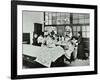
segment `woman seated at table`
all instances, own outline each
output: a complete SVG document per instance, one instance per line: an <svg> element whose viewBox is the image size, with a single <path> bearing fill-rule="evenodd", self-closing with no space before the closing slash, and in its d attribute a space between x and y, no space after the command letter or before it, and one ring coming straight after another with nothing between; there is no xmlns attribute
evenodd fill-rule
<svg viewBox="0 0 100 80"><path fill-rule="evenodd" d="M78 44L77 40L78 42L78 38L74 36L73 36L71 40L72 43L74 47L73 55L71 56L73 56L73 60L75 60L77 58L77 54Z"/></svg>
<svg viewBox="0 0 100 80"><path fill-rule="evenodd" d="M65 59L71 63L71 57L72 53L74 50L74 45L73 45L71 40L69 36L66 36L65 41L66 44L64 48L65 52Z"/></svg>
<svg viewBox="0 0 100 80"><path fill-rule="evenodd" d="M37 42L38 37L37 33L34 33L33 38L33 45L38 46L38 40Z"/></svg>
<svg viewBox="0 0 100 80"><path fill-rule="evenodd" d="M55 47L55 43L54 38L53 36L49 34L47 37L46 41L47 47L51 48L49 47Z"/></svg>
<svg viewBox="0 0 100 80"><path fill-rule="evenodd" d="M55 47L55 44L57 41L56 35L54 31L51 31L51 32L45 35L44 36L44 43L43 44L48 47Z"/></svg>
<svg viewBox="0 0 100 80"><path fill-rule="evenodd" d="M38 45L41 46L43 44L44 40L43 36L41 35L40 35L37 40L38 40Z"/></svg>

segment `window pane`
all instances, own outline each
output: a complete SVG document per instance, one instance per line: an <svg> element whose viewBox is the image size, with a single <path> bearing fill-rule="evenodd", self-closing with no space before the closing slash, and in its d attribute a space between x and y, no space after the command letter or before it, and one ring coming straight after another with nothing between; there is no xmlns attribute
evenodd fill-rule
<svg viewBox="0 0 100 80"><path fill-rule="evenodd" d="M82 26L82 31L86 31L86 26Z"/></svg>
<svg viewBox="0 0 100 80"><path fill-rule="evenodd" d="M61 19L63 20L59 20L61 21L61 24L65 24L66 23L65 20Z"/></svg>
<svg viewBox="0 0 100 80"><path fill-rule="evenodd" d="M79 14L79 19L84 19L84 14Z"/></svg>
<svg viewBox="0 0 100 80"><path fill-rule="evenodd" d="M66 17L70 17L70 13L66 13Z"/></svg>
<svg viewBox="0 0 100 80"><path fill-rule="evenodd" d="M53 13L49 12L49 20L53 19L52 18L52 14Z"/></svg>
<svg viewBox="0 0 100 80"><path fill-rule="evenodd" d="M74 21L73 19L73 24L78 24L78 20L76 18Z"/></svg>
<svg viewBox="0 0 100 80"><path fill-rule="evenodd" d="M80 31L80 26L77 26L77 31Z"/></svg>
<svg viewBox="0 0 100 80"><path fill-rule="evenodd" d="M52 23L51 21L53 20L49 20L49 25L53 24Z"/></svg>
<svg viewBox="0 0 100 80"><path fill-rule="evenodd" d="M70 21L68 20L67 19L66 24L70 24Z"/></svg>
<svg viewBox="0 0 100 80"><path fill-rule="evenodd" d="M57 15L57 13L56 12L52 12L52 15L53 17Z"/></svg>
<svg viewBox="0 0 100 80"><path fill-rule="evenodd" d="M78 14L74 13L73 15L73 19L78 19Z"/></svg>
<svg viewBox="0 0 100 80"><path fill-rule="evenodd" d="M88 31L87 33L87 38L89 38L90 37L90 33Z"/></svg>
<svg viewBox="0 0 100 80"><path fill-rule="evenodd" d="M56 16L52 16L52 20L56 20L57 19Z"/></svg>
<svg viewBox="0 0 100 80"><path fill-rule="evenodd" d="M90 17L90 14L85 14L85 17L86 19Z"/></svg>
<svg viewBox="0 0 100 80"><path fill-rule="evenodd" d="M86 31L90 31L90 26L86 26Z"/></svg>
<svg viewBox="0 0 100 80"><path fill-rule="evenodd" d="M90 23L89 19L85 19L85 23Z"/></svg>
<svg viewBox="0 0 100 80"><path fill-rule="evenodd" d="M79 23L81 24L85 23L84 19L79 19Z"/></svg>
<svg viewBox="0 0 100 80"><path fill-rule="evenodd" d="M56 20L52 20L52 24L56 25L54 24L56 24Z"/></svg>
<svg viewBox="0 0 100 80"><path fill-rule="evenodd" d="M76 28L76 26L73 26L73 31L77 31Z"/></svg>
<svg viewBox="0 0 100 80"><path fill-rule="evenodd" d="M82 32L82 37L85 38L87 37L86 32Z"/></svg>
<svg viewBox="0 0 100 80"><path fill-rule="evenodd" d="M61 17L59 12L57 12L57 24L61 24Z"/></svg>
<svg viewBox="0 0 100 80"><path fill-rule="evenodd" d="M57 19L57 24L61 24L61 20L59 19Z"/></svg>

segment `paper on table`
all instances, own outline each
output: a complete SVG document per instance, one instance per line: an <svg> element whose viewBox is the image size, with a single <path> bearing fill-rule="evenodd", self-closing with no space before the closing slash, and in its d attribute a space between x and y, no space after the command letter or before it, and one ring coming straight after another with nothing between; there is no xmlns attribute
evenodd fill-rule
<svg viewBox="0 0 100 80"><path fill-rule="evenodd" d="M41 47L29 45L23 45L23 54L28 55L34 57L36 57L36 60L34 60L40 63L45 66L50 67L51 66L51 62L53 62L58 58L64 54L65 54L63 48L62 48L59 46L51 48L45 47Z"/></svg>

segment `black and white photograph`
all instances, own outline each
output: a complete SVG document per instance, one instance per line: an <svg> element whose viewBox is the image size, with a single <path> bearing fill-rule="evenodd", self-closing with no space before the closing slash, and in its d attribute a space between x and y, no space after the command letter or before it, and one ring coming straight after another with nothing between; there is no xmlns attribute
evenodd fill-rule
<svg viewBox="0 0 100 80"><path fill-rule="evenodd" d="M12 63L11 73L12 78L31 78L48 77L67 76L76 75L80 75L97 74L97 23L97 6L89 5L68 4L54 3L33 2L21 1L15 1L17 2L12 2L12 16L13 14L12 21L12 49L12 55L11 59Z"/></svg>
<svg viewBox="0 0 100 80"><path fill-rule="evenodd" d="M89 62L90 46L89 47L90 39L90 18L90 14L88 13L77 13L59 12L51 12L43 11L45 12L37 11L24 11L22 12L22 16L23 34L23 46L22 51L23 51L22 55L23 59L23 68L40 68L62 67L81 66L89 66L90 60Z"/></svg>

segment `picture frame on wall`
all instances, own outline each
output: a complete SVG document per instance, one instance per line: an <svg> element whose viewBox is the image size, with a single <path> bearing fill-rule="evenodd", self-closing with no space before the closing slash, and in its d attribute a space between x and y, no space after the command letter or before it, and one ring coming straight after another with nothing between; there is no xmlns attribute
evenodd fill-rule
<svg viewBox="0 0 100 80"><path fill-rule="evenodd" d="M24 1L20 1L14 0L16 1L11 1L11 78L14 79L36 78L49 77L67 76L80 75L84 75L97 74L97 5L76 4L62 3L54 3L44 2Z"/></svg>

